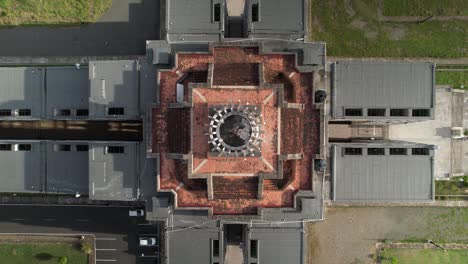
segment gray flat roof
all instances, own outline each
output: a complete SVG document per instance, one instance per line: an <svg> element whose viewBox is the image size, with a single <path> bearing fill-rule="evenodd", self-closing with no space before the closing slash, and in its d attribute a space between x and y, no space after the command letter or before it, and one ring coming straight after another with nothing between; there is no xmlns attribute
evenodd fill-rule
<svg viewBox="0 0 468 264"><path fill-rule="evenodd" d="M211 260L211 240L215 240L219 239L219 228L213 227L212 228L192 229L167 233L169 240L169 244L167 248L168 252L168 263L175 264L198 263L212 263Z"/></svg>
<svg viewBox="0 0 468 264"><path fill-rule="evenodd" d="M46 149L47 181L46 192L55 193L53 192L62 193L75 193L88 194L88 151L77 151L76 146L79 145L88 145L88 142L52 141L47 141L45 145ZM60 151L58 147L60 145L70 145L70 151Z"/></svg>
<svg viewBox="0 0 468 264"><path fill-rule="evenodd" d="M433 173L433 151L429 145L407 143L369 144L344 143L340 144L333 144L333 158L332 163L333 185L333 200L343 202L429 202L433 200L433 186L434 182ZM362 148L362 155L344 155L344 149L348 147L351 148ZM385 148L385 155L367 155L367 148ZM407 148L407 155L389 155L389 148ZM430 148L429 155L412 155L411 148Z"/></svg>
<svg viewBox="0 0 468 264"><path fill-rule="evenodd" d="M37 192L42 192L45 188L45 163L44 146L38 141L0 141L0 144L12 144L12 151L0 151L0 169L1 167L0 176L0 192L16 192L20 193ZM31 151L14 151L16 144L31 144Z"/></svg>
<svg viewBox="0 0 468 264"><path fill-rule="evenodd" d="M259 22L252 22L251 14L249 17L249 26L250 36L255 37L269 37L273 38L277 37L280 38L283 34L287 38L295 39L304 37L306 30L307 20L306 15L308 11L306 5L307 0L290 0L286 1L282 0L270 0L266 1L258 0L250 0L251 4L259 4ZM249 15L251 9L249 6Z"/></svg>
<svg viewBox="0 0 468 264"><path fill-rule="evenodd" d="M303 247L304 247L304 242L307 246L307 241L305 241L301 229L293 228L251 228L251 240L258 240L258 257L259 263L279 264L288 263L305 263Z"/></svg>
<svg viewBox="0 0 468 264"><path fill-rule="evenodd" d="M431 113L430 117L433 117L435 83L434 78L435 64L426 62L382 61L338 61L332 65L333 69L332 116L339 118L344 116L344 109L349 108L382 108L431 109ZM381 119L383 117L374 117Z"/></svg>
<svg viewBox="0 0 468 264"><path fill-rule="evenodd" d="M9 109L13 110L24 109L31 109L31 116L0 117L0 119L40 119L43 115L44 93L44 80L45 76L43 68L35 67L0 67L0 109Z"/></svg>
<svg viewBox="0 0 468 264"><path fill-rule="evenodd" d="M89 103L89 90L88 67L81 67L78 69L75 67L46 67L46 115L50 119L60 118L54 115L54 110L65 109L88 109Z"/></svg>
<svg viewBox="0 0 468 264"><path fill-rule="evenodd" d="M138 119L139 115L139 99L138 76L138 62L133 60L120 60L118 61L91 61L89 65L90 91L89 106L89 119ZM124 115L111 116L107 114L108 107L124 107Z"/></svg>
<svg viewBox="0 0 468 264"><path fill-rule="evenodd" d="M219 41L222 33L222 20L224 20L224 4L222 0L215 0L211 1L201 0L165 0L166 6L165 14L166 18L165 29L164 35L166 32L168 41L187 41L191 40L214 41ZM220 21L214 21L213 12L213 4L221 4Z"/></svg>
<svg viewBox="0 0 468 264"><path fill-rule="evenodd" d="M101 200L135 200L137 196L139 160L139 152L138 143L108 142L106 143L90 143L89 148L89 195L90 199ZM108 153L107 146L120 146L124 147L124 153Z"/></svg>

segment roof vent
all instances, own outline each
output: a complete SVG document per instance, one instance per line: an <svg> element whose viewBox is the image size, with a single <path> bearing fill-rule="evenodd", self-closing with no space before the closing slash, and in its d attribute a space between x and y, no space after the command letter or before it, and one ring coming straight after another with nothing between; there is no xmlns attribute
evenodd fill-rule
<svg viewBox="0 0 468 264"><path fill-rule="evenodd" d="M327 97L327 92L323 90L319 90L315 92L315 103L323 103Z"/></svg>

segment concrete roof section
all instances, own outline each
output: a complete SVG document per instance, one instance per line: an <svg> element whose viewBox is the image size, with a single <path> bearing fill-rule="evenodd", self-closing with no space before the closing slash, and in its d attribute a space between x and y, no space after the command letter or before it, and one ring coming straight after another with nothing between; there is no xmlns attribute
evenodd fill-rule
<svg viewBox="0 0 468 264"><path fill-rule="evenodd" d="M168 257L168 263L180 264L185 263L229 263L235 259L239 261L243 259L243 263L269 263L273 264L294 263L300 264L307 262L307 237L304 233L300 223L290 224L261 223L255 222L247 227L247 224L243 225L236 225L241 234L240 237L230 234L231 230L229 221L209 221L195 228L184 228L180 227L166 232L168 243L166 248L166 252ZM233 253L232 247L240 249L238 255Z"/></svg>
<svg viewBox="0 0 468 264"><path fill-rule="evenodd" d="M310 71L324 68L326 63L326 44L323 42L294 42L275 40L258 42L249 41L233 43L233 47L237 44L239 46L258 46L261 54L283 54L288 53L295 54L296 58L296 67L302 71ZM147 41L147 60L160 67L163 65L173 65L177 62L175 60L176 54L187 53L187 52L194 53L208 54L212 52L214 46L215 48L218 43L169 43L165 40L160 41Z"/></svg>
<svg viewBox="0 0 468 264"><path fill-rule="evenodd" d="M0 119L6 120L11 119L40 119L44 114L44 86L45 72L44 68L34 67L0 67L0 109L2 113Z"/></svg>
<svg viewBox="0 0 468 264"><path fill-rule="evenodd" d="M390 119L425 120L434 118L435 92L435 64L427 62L385 61L359 61L336 61L332 66L333 83L332 88L332 117L343 119ZM383 112L375 111L368 109L382 109Z"/></svg>
<svg viewBox="0 0 468 264"><path fill-rule="evenodd" d="M107 143L90 143L89 148L89 195L90 199L99 200L134 200L138 197L138 193L139 155L138 143L109 142Z"/></svg>
<svg viewBox="0 0 468 264"><path fill-rule="evenodd" d="M169 41L188 41L192 40L213 41L219 41L223 31L224 11L224 0L218 0L208 1L204 0L161 0L161 10L163 17L165 17L165 23L161 23L162 27L161 37L166 36ZM214 12L214 6L216 4L220 6L219 21L215 21Z"/></svg>
<svg viewBox="0 0 468 264"><path fill-rule="evenodd" d="M250 241L255 240L257 241L257 256L254 258L252 253L249 257L252 262L255 260L259 263L281 264L284 263L306 263L307 261L304 248L308 246L308 242L305 238L301 228L291 228L285 227L277 228L271 227L273 228L264 227L260 228L256 227L257 228L251 228L250 233Z"/></svg>
<svg viewBox="0 0 468 264"><path fill-rule="evenodd" d="M167 233L168 243L165 251L168 253L168 263L174 264L197 263L212 263L212 248L211 244L213 240L220 240L220 228L215 226L210 226L200 229L190 229L183 231L169 232Z"/></svg>
<svg viewBox="0 0 468 264"><path fill-rule="evenodd" d="M171 42L199 42L221 41L225 39L252 39L261 38L294 40L303 39L307 31L308 11L308 0L291 0L287 1L275 0L262 1L258 0L232 1L226 0L163 0L161 4L161 16L163 20L161 30L161 39L165 39Z"/></svg>
<svg viewBox="0 0 468 264"><path fill-rule="evenodd" d="M119 119L123 120L138 119L139 115L139 99L138 66L138 62L133 60L121 60L117 61L91 61L89 65L90 92L89 105L89 119Z"/></svg>
<svg viewBox="0 0 468 264"><path fill-rule="evenodd" d="M309 10L308 7L308 0L290 0L286 1L280 0L270 0L266 1L262 0L246 0L248 15L248 29L249 35L248 37L253 39L258 38L289 39L294 40L303 38L307 30L307 18ZM258 13L258 18L256 22L252 17L253 12ZM258 11L254 11L255 5L258 6Z"/></svg>
<svg viewBox="0 0 468 264"><path fill-rule="evenodd" d="M84 67L78 68L74 66L70 67L46 67L46 115L47 119L58 119L81 118L87 118L87 115L82 115L84 110L88 111L89 101L89 91L88 68ZM63 115L62 111L65 111L70 110L70 116ZM82 110L81 112L76 110Z"/></svg>
<svg viewBox="0 0 468 264"><path fill-rule="evenodd" d="M339 202L432 202L434 198L434 163L433 159L434 153L433 146L429 145L405 142L390 142L379 143L341 143L332 145L333 200Z"/></svg>
<svg viewBox="0 0 468 264"><path fill-rule="evenodd" d="M0 175L0 192L23 193L30 193L43 192L45 188L45 145L38 141L0 141L0 166L1 170Z"/></svg>
<svg viewBox="0 0 468 264"><path fill-rule="evenodd" d="M66 141L47 141L45 145L46 151L47 181L46 192L53 193L75 193L88 194L88 142Z"/></svg>
<svg viewBox="0 0 468 264"><path fill-rule="evenodd" d="M30 141L22 140L20 141L0 141L0 165L2 169L0 176L1 185L0 192L13 192L22 193L35 192L58 193L75 193L88 194L88 153L86 149L88 143L75 141Z"/></svg>

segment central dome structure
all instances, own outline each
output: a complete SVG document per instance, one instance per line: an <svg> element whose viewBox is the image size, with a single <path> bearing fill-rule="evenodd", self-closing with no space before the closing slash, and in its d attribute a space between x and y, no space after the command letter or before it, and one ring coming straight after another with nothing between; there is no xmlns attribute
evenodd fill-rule
<svg viewBox="0 0 468 264"><path fill-rule="evenodd" d="M214 107L210 109L210 116L209 133L211 149L212 152L217 152L219 156L234 156L236 157L259 156L261 152L261 146L260 130L261 118L260 109L255 106L232 105L230 106L224 106Z"/></svg>

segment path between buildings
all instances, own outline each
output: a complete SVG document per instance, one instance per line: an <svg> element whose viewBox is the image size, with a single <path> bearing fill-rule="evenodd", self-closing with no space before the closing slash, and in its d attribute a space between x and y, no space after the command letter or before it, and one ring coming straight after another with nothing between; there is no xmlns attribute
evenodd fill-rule
<svg viewBox="0 0 468 264"><path fill-rule="evenodd" d="M45 26L31 27L15 27L0 29L0 56L39 56L43 57L56 56L93 56L116 55L144 55L146 50L146 40L159 40L159 0L114 0L112 6L97 23L82 26L64 27L49 27Z"/></svg>

